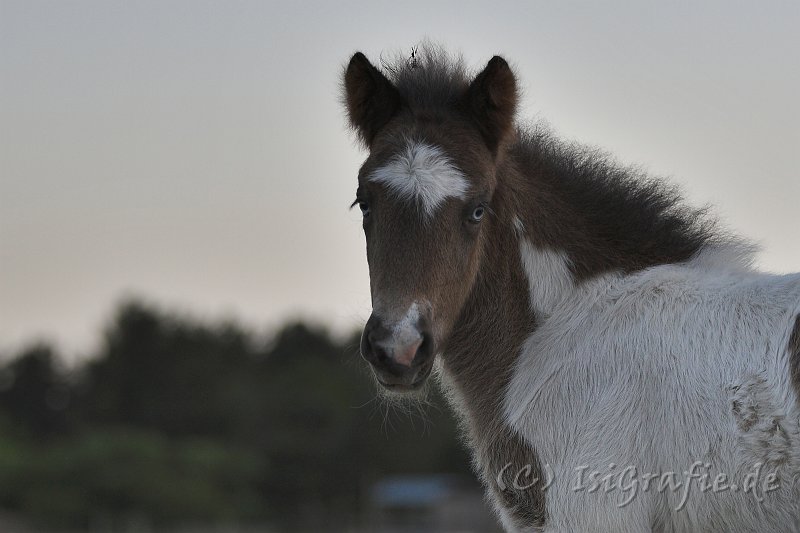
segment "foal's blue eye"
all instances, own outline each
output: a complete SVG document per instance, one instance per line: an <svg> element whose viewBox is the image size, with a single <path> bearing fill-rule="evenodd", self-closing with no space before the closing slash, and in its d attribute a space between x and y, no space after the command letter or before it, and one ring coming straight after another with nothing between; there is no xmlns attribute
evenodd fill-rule
<svg viewBox="0 0 800 533"><path fill-rule="evenodd" d="M485 214L487 208L483 205L478 205L473 211L470 216L470 222L478 222L482 219Z"/></svg>

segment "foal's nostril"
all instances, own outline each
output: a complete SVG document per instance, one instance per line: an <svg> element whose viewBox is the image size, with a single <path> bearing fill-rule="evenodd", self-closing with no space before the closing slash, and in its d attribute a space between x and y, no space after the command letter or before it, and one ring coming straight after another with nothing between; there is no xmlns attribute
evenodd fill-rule
<svg viewBox="0 0 800 533"><path fill-rule="evenodd" d="M416 355L413 361L413 366L418 366L423 364L427 362L429 358L432 353L432 339L430 334L426 332L422 332L422 340L418 348L417 347Z"/></svg>
<svg viewBox="0 0 800 533"><path fill-rule="evenodd" d="M374 355L375 360L379 363L384 363L390 359L390 356L387 350L378 343L371 341L371 349Z"/></svg>
<svg viewBox="0 0 800 533"><path fill-rule="evenodd" d="M379 348L375 342L379 332L383 335L381 326L376 316L372 315L366 324L363 331L361 340L360 349L362 357L370 363L373 364L384 361L388 356L382 349L379 353L376 349Z"/></svg>

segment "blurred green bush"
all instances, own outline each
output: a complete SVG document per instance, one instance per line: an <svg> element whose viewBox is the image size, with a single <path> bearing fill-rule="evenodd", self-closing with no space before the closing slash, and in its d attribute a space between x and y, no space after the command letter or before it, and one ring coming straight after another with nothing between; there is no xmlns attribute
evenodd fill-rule
<svg viewBox="0 0 800 533"><path fill-rule="evenodd" d="M468 460L455 435L453 421L434 393L423 416L394 411L376 399L375 385L357 354L358 335L340 342L323 329L299 323L289 324L267 340L230 323L205 324L184 316L171 315L134 301L121 306L108 326L101 349L76 367L67 368L53 347L38 344L8 358L0 370L0 507L44 527L85 529L99 523L109 528L135 520L153 527L201 523L238 524L271 522L283 527L317 527L325 523L356 524L361 514L370 483L385 475L420 472L466 472Z"/></svg>

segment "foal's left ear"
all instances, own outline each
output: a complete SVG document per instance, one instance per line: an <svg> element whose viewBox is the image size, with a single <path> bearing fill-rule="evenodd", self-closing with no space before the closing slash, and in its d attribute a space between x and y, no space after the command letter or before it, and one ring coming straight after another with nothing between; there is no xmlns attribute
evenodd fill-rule
<svg viewBox="0 0 800 533"><path fill-rule="evenodd" d="M506 137L512 132L518 99L516 80L511 68L505 60L498 56L494 56L481 73L477 75L469 87L465 96L465 103L468 111L475 120L487 144L492 152L496 152L498 148Z"/></svg>
<svg viewBox="0 0 800 533"><path fill-rule="evenodd" d="M392 83L359 51L351 58L344 75L345 101L350 122L366 146L370 147L379 130L392 118L399 108L401 103L401 96Z"/></svg>

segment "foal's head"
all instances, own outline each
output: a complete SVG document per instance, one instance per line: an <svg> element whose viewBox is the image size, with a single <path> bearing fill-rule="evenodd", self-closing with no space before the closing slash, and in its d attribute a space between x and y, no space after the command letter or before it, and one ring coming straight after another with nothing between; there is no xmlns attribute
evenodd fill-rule
<svg viewBox="0 0 800 533"><path fill-rule="evenodd" d="M497 185L496 166L513 134L513 124L517 97L515 77L505 60L495 56L477 76L468 80L459 62L449 61L443 53L434 51L389 70L389 79L359 52L351 58L344 76L345 102L352 127L370 152L359 173L355 204L362 210L370 275L373 310L362 335L361 353L371 364L379 383L391 390L408 391L421 387L430 373L436 353L444 347L476 281L492 226L498 224L494 201Z"/></svg>

